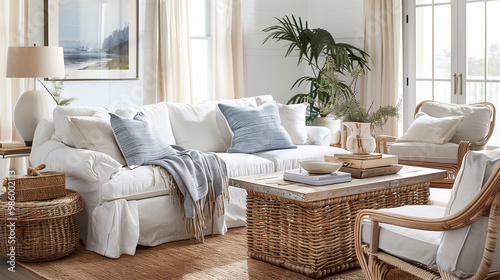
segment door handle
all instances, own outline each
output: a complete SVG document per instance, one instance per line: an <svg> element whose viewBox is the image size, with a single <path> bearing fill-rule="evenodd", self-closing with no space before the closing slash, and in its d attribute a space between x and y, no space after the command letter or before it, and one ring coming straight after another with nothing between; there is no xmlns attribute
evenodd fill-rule
<svg viewBox="0 0 500 280"><path fill-rule="evenodd" d="M460 80L460 89L459 94L462 95L463 93L463 76L462 72L459 76Z"/></svg>
<svg viewBox="0 0 500 280"><path fill-rule="evenodd" d="M456 72L454 75L453 73L453 80L454 78L453 86L454 84L453 94L456 95L457 93L457 77Z"/></svg>

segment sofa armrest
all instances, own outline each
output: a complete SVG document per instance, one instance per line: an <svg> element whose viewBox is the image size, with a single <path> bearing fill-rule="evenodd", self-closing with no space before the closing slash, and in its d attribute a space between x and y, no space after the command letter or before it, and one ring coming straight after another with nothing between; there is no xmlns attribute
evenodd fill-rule
<svg viewBox="0 0 500 280"><path fill-rule="evenodd" d="M36 166L42 163L46 165L46 169L56 171L65 172L67 176L83 180L87 180L97 182L105 182L111 179L115 173L119 171L122 165L110 156L103 153L90 150L73 148L55 140L49 140L32 150L30 157L31 163Z"/></svg>
<svg viewBox="0 0 500 280"><path fill-rule="evenodd" d="M306 126L307 135L308 139L308 144L325 146L329 146L331 141L331 131L327 127L317 126Z"/></svg>

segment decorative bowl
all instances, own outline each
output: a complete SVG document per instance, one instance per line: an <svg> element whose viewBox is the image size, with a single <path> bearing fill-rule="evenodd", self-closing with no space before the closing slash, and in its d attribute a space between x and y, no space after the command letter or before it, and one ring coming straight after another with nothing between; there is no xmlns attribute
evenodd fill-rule
<svg viewBox="0 0 500 280"><path fill-rule="evenodd" d="M307 160L303 161L299 161L299 165L305 170L310 173L317 174L325 174L332 173L338 170L342 167L342 163L340 162L330 162L315 160Z"/></svg>

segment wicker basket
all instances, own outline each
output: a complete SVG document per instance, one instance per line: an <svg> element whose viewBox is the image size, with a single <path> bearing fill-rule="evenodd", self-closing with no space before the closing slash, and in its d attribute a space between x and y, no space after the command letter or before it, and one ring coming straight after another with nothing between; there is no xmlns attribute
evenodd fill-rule
<svg viewBox="0 0 500 280"><path fill-rule="evenodd" d="M15 247L15 260L29 262L44 261L56 259L63 257L75 250L79 242L79 238L77 218L77 213L83 209L83 201L78 192L71 190L67 190L67 195L63 197L52 200L16 203L12 213L8 208L8 203L5 201L0 201L0 248L1 254L9 259L11 256L11 247ZM10 236L15 236L15 242L13 245Z"/></svg>
<svg viewBox="0 0 500 280"><path fill-rule="evenodd" d="M61 172L47 171L49 172L39 172L40 176L20 175L15 176L15 194L13 197L16 202L33 201L47 200L65 196L66 194L65 179L65 173ZM9 189L8 185L9 181L7 177L3 183L6 193L8 193ZM4 200L8 197L4 194L3 198Z"/></svg>

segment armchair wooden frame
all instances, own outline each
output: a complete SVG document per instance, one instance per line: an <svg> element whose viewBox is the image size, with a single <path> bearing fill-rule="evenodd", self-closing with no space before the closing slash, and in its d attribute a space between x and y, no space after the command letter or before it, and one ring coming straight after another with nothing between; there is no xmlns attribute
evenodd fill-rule
<svg viewBox="0 0 500 280"><path fill-rule="evenodd" d="M470 105L484 105L490 107L492 111L489 128L488 132L484 139L478 142L462 141L459 144L457 155L457 164L441 163L417 161L399 160L399 164L432 168L447 170L448 172L448 178L432 182L431 183L430 187L439 188L452 188L454 181L462 162L464 155L470 150L480 150L485 146L491 137L495 126L495 119L496 113L494 105L488 102L471 103ZM388 146L397 140L395 136L381 135L376 137L376 152L383 153L388 153ZM429 100L425 100L418 104L415 109L414 116L419 112L423 104L427 102L433 102Z"/></svg>
<svg viewBox="0 0 500 280"><path fill-rule="evenodd" d="M440 269L436 270L419 263L411 263L382 252L378 251L379 223L385 223L409 228L434 231L448 231L458 229L469 225L482 216L489 216L487 235L481 263L476 273L468 279L500 279L500 271L489 273L495 253L500 222L500 166L499 166L474 200L460 211L452 215L437 219L413 217L381 212L374 210L363 210L357 215L355 223L355 247L358 260L366 278L370 280L384 279L390 269L396 267L423 279L436 279L457 280L458 278ZM363 244L361 238L363 219L371 219L370 245Z"/></svg>

